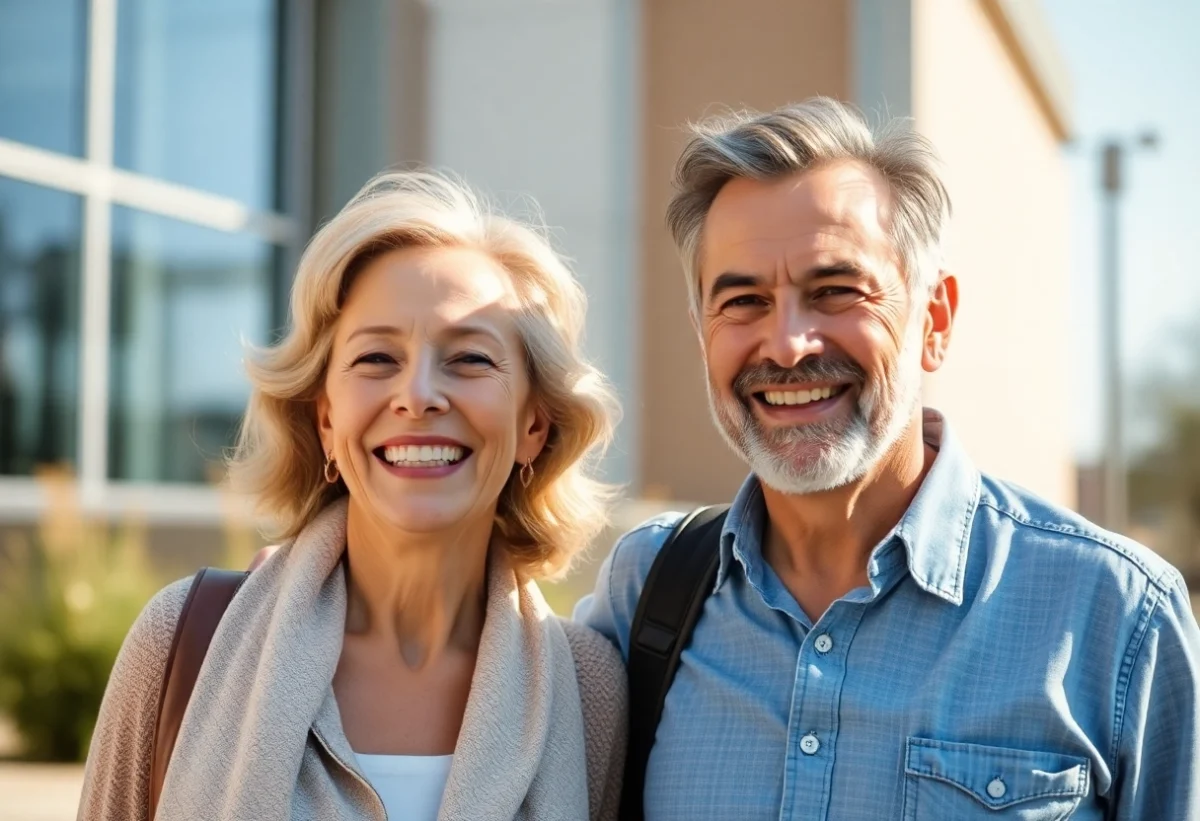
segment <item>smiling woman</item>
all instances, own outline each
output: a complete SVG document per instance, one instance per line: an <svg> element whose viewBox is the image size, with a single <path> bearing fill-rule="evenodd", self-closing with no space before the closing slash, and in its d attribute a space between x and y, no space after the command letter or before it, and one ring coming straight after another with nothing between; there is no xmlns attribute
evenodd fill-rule
<svg viewBox="0 0 1200 821"><path fill-rule="evenodd" d="M182 819L195 817L552 819L615 818L626 726L624 669L617 651L598 634L552 615L535 582L562 572L604 524L609 488L590 477L589 467L611 433L616 406L605 381L580 353L586 301L581 288L538 228L505 217L452 178L427 172L385 173L368 184L309 244L294 281L289 332L277 345L249 351L248 365L253 391L231 467L232 480L272 519L284 544L245 580L225 612L197 679L153 810L148 810L159 693L191 582L185 579L161 591L134 625L114 669L89 756L81 817Z"/></svg>
<svg viewBox="0 0 1200 821"><path fill-rule="evenodd" d="M372 181L313 239L300 264L291 298L292 329L280 345L254 352L248 369L255 388L230 473L236 485L259 500L261 512L275 520L280 538L295 537L316 512L349 489L346 482L326 483L322 472L333 446L323 443L311 421L321 390L346 384L346 375L380 377L398 370L417 344L416 372L424 378L427 358L452 341L467 352L471 340L491 336L505 347L505 380L526 379L547 422L544 447L532 456L514 461L509 472L515 474L529 461L533 478L528 487L510 481L500 490L496 521L511 547L539 577L561 571L603 524L606 490L587 476L590 460L611 435L616 405L603 377L583 359L579 349L587 303L581 288L538 230L491 212L477 195L443 177L425 173L385 174ZM444 363L460 375L485 373L481 364L460 361ZM352 350L371 361L341 362L336 354ZM444 302L448 313L435 317L428 312ZM497 375L495 362L486 374ZM442 336L425 340L433 330Z"/></svg>

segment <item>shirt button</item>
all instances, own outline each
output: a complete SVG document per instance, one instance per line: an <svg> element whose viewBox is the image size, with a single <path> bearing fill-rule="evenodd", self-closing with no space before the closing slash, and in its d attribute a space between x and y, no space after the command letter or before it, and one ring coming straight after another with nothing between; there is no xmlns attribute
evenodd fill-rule
<svg viewBox="0 0 1200 821"><path fill-rule="evenodd" d="M814 644L816 651L820 654L827 654L833 647L833 642L831 638L828 634L822 634L816 638Z"/></svg>
<svg viewBox="0 0 1200 821"><path fill-rule="evenodd" d="M1007 789L1005 783L999 778L995 778L988 784L986 788L988 795L994 799L1000 799L1005 795Z"/></svg>
<svg viewBox="0 0 1200 821"><path fill-rule="evenodd" d="M802 737L800 744L801 749L803 753L810 756L816 754L820 748L820 743L815 734L810 733Z"/></svg>

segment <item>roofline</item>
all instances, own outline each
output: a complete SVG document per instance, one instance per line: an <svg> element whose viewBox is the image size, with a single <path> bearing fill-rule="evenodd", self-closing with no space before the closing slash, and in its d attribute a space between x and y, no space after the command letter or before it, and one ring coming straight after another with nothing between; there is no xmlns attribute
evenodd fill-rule
<svg viewBox="0 0 1200 821"><path fill-rule="evenodd" d="M1071 104L1072 92L1070 76L1044 14L1040 0L979 0L980 4L1033 96L1059 142L1069 142L1073 136Z"/></svg>

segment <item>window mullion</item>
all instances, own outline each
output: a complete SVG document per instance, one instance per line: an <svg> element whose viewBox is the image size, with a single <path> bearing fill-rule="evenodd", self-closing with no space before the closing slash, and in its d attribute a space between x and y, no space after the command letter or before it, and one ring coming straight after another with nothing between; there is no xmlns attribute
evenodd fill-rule
<svg viewBox="0 0 1200 821"><path fill-rule="evenodd" d="M81 389L79 468L81 498L86 509L98 510L103 507L107 481L108 395L111 281L111 194L109 173L95 174L97 182L85 196L82 266L83 292L82 330L80 335ZM113 161L117 19L117 0L91 0L88 31L87 98L87 161L93 168L110 169Z"/></svg>

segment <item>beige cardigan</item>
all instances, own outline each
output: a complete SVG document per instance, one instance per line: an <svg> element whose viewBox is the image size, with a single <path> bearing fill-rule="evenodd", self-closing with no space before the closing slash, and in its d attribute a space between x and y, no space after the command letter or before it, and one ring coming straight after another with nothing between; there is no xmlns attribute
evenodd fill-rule
<svg viewBox="0 0 1200 821"><path fill-rule="evenodd" d="M345 583L338 557L344 544L344 508L334 504L292 544L285 546L247 580L216 633L177 741L158 814L160 821L182 818L292 818L385 819L384 809L360 772L343 732L332 689L332 671L339 653L345 609ZM585 627L553 616L533 583L521 584L493 564L489 576L487 615L466 712L438 821L511 818L616 820L626 738L627 684L619 654L604 638ZM88 756L79 819L104 821L145 819L152 743L163 670L190 579L166 587L147 606L127 636L109 682Z"/></svg>

